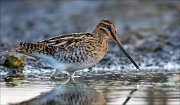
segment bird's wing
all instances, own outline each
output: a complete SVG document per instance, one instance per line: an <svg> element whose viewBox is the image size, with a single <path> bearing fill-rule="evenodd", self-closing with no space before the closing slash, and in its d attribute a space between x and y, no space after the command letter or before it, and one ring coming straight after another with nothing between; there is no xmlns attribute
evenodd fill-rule
<svg viewBox="0 0 180 105"><path fill-rule="evenodd" d="M54 54L55 52L62 51L67 51L72 50L72 51L76 49L77 47L85 45L82 43L87 43L91 41L93 41L93 35L90 33L73 33L75 34L62 35L54 37L44 40L33 43L29 43L25 42L26 43L20 43L20 46L27 50L27 51L31 53L34 52L41 52L47 54Z"/></svg>

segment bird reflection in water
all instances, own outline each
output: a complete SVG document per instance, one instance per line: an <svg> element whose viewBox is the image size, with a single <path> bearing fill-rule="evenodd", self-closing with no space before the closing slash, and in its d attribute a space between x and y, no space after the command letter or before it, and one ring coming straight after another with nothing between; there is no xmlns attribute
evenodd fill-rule
<svg viewBox="0 0 180 105"><path fill-rule="evenodd" d="M48 92L42 94L34 98L23 102L10 104L11 105L106 105L106 102L104 97L103 94L93 89L86 86L86 85L71 83L72 84L61 85Z"/></svg>

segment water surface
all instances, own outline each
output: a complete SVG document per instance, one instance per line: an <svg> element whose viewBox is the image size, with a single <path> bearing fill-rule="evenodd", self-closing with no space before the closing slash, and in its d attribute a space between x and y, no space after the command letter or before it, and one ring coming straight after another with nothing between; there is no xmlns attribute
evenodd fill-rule
<svg viewBox="0 0 180 105"><path fill-rule="evenodd" d="M43 105L54 104L58 102L54 101L57 99L62 102L69 102L75 100L73 105L77 105L76 102L83 105L105 105L104 102L108 105L123 105L129 96L129 100L127 101L126 105L180 105L180 95L179 91L180 89L179 78L180 74L176 73L165 73L167 74L159 73L148 73L150 74L133 75L111 74L106 75L98 74L87 77L75 77L75 83L67 83L67 79L56 79L52 80L48 79L41 79L43 80L38 79L18 80L11 82L1 82L1 105L5 105L8 103L18 103L24 101L32 102L37 103L44 102ZM94 103L90 103L92 100ZM65 105L71 105L66 103ZM86 102L88 103L81 103ZM62 105L64 104L59 104Z"/></svg>

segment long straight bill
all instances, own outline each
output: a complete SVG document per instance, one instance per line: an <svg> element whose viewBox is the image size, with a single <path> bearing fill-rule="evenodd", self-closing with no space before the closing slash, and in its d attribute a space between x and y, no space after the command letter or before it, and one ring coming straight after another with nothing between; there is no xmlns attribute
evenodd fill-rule
<svg viewBox="0 0 180 105"><path fill-rule="evenodd" d="M119 42L118 38L115 38L115 40L117 44L119 47L130 60L135 66L139 71L140 69L133 59L132 58L127 52L124 48L120 41Z"/></svg>

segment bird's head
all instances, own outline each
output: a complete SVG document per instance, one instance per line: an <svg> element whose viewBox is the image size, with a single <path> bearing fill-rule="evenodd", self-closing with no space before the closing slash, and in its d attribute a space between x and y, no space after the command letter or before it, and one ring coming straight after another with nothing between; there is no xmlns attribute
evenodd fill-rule
<svg viewBox="0 0 180 105"><path fill-rule="evenodd" d="M116 32L116 27L115 26L111 21L107 20L104 20L100 21L100 22L96 27L94 31L95 32L99 32L99 34L102 34L100 35L107 39L110 40L112 40L117 39Z"/></svg>
<svg viewBox="0 0 180 105"><path fill-rule="evenodd" d="M140 69L133 59L131 57L124 48L119 39L118 38L116 31L116 27L115 26L111 21L107 20L103 20L101 21L100 22L96 27L93 32L94 34L98 34L99 35L103 38L108 39L106 40L111 40L115 41L118 46L130 60L135 66L139 71Z"/></svg>

